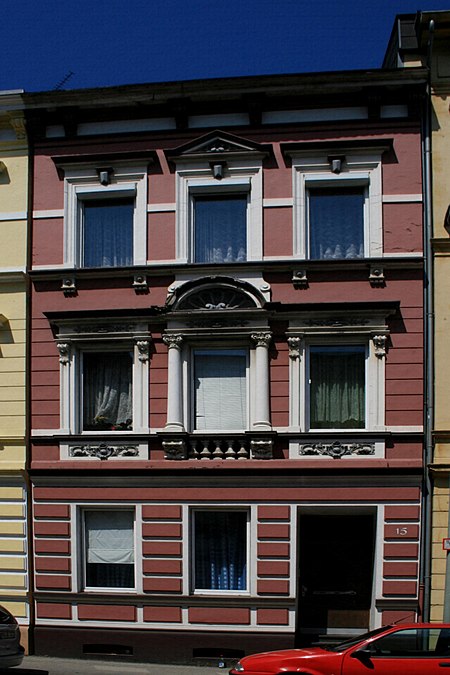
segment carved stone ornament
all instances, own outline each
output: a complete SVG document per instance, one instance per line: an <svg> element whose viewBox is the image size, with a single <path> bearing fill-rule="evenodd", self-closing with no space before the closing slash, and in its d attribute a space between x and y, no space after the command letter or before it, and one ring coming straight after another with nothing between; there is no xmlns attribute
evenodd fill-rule
<svg viewBox="0 0 450 675"><path fill-rule="evenodd" d="M289 348L289 356L293 361L300 357L301 352L302 338L298 337L288 337L287 340Z"/></svg>
<svg viewBox="0 0 450 675"><path fill-rule="evenodd" d="M27 138L25 122L24 118L19 116L9 115L9 122L16 135L16 140L23 140Z"/></svg>
<svg viewBox="0 0 450 675"><path fill-rule="evenodd" d="M388 339L387 335L374 335L372 339L375 349L375 355L380 359L386 356L386 349L387 339Z"/></svg>
<svg viewBox="0 0 450 675"><path fill-rule="evenodd" d="M307 270L302 268L301 270L297 270L293 272L292 282L295 289L302 289L308 287Z"/></svg>
<svg viewBox="0 0 450 675"><path fill-rule="evenodd" d="M270 439L251 439L250 442L251 458L264 460L265 459L271 459L273 455L273 441Z"/></svg>
<svg viewBox="0 0 450 675"><path fill-rule="evenodd" d="M162 340L163 338L163 342L167 345L169 349L174 348L180 350L182 346L183 340L183 336L181 335L163 335Z"/></svg>
<svg viewBox="0 0 450 675"><path fill-rule="evenodd" d="M69 343L57 343L57 348L59 352L59 359L60 363L64 365L68 364L70 360L71 350L71 344Z"/></svg>
<svg viewBox="0 0 450 675"><path fill-rule="evenodd" d="M132 333L136 328L135 324L125 323L118 323L114 324L110 323L106 323L86 324L82 323L75 327L74 329L76 333L95 333L99 334L120 333Z"/></svg>
<svg viewBox="0 0 450 675"><path fill-rule="evenodd" d="M246 293L239 289L236 289L220 286L212 288L202 288L188 294L180 300L176 307L177 310L223 310L252 308L256 307L255 301Z"/></svg>
<svg viewBox="0 0 450 675"><path fill-rule="evenodd" d="M182 460L187 459L187 450L185 441L182 439L178 439L174 440L168 440L162 441L162 445L164 450L164 458L170 460Z"/></svg>
<svg viewBox="0 0 450 675"><path fill-rule="evenodd" d="M385 286L385 280L384 271L383 267L377 266L370 266L369 279L370 284L374 287L381 286Z"/></svg>
<svg viewBox="0 0 450 675"><path fill-rule="evenodd" d="M258 333L253 333L251 336L252 341L254 341L256 347L263 347L268 348L270 344L272 337L272 332L260 332Z"/></svg>
<svg viewBox="0 0 450 675"><path fill-rule="evenodd" d="M117 445L103 443L97 444L89 444L73 446L69 447L69 457L93 457L102 460L107 460L113 457L120 457L127 456L134 457L139 455L138 445L123 444Z"/></svg>
<svg viewBox="0 0 450 675"><path fill-rule="evenodd" d="M375 444L372 442L361 443L355 442L347 442L335 441L329 443L323 442L304 444L300 445L299 452L300 455L311 455L315 456L320 455L330 456L334 459L340 459L344 456L351 455L373 455L375 452Z"/></svg>
<svg viewBox="0 0 450 675"><path fill-rule="evenodd" d="M61 284L61 289L65 297L76 296L77 294L77 290L75 276L69 276L63 278Z"/></svg>
<svg viewBox="0 0 450 675"><path fill-rule="evenodd" d="M146 340L140 340L136 342L136 345L138 349L138 355L139 361L143 362L144 363L149 361L150 341Z"/></svg>
<svg viewBox="0 0 450 675"><path fill-rule="evenodd" d="M367 318L342 316L343 317L330 317L322 319L310 319L307 324L312 327L315 326L333 327L354 326L361 326L366 325L370 322Z"/></svg>
<svg viewBox="0 0 450 675"><path fill-rule="evenodd" d="M149 288L148 287L148 281L146 275L138 274L134 274L132 286L137 294L143 294L148 293Z"/></svg>

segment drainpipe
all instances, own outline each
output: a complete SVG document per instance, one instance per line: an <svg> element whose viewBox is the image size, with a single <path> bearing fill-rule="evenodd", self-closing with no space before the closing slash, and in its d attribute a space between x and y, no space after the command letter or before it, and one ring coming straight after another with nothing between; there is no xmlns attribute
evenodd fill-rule
<svg viewBox="0 0 450 675"><path fill-rule="evenodd" d="M427 622L430 618L431 564L432 506L432 494L429 468L433 459L434 388L433 330L434 326L433 295L433 269L432 246L431 242L433 234L432 187L431 109L431 60L434 32L434 20L429 21L429 37L427 58L428 78L424 103L422 147L423 157L424 210L424 302L426 315L424 329L425 373L424 432L424 465L422 507L422 524L421 543L422 561L420 577L420 586L423 591L423 599L421 620Z"/></svg>

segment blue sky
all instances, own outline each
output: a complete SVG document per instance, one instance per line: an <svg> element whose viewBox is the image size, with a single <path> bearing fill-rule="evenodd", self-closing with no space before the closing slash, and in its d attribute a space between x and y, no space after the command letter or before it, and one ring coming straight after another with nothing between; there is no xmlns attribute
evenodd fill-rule
<svg viewBox="0 0 450 675"><path fill-rule="evenodd" d="M2 61L0 72L0 90L23 89L30 91L53 90L72 72L64 87L68 89L216 77L355 69L380 67L396 13L450 9L450 2L421 0L419 7L412 0L72 0L3 0L1 7L0 38Z"/></svg>

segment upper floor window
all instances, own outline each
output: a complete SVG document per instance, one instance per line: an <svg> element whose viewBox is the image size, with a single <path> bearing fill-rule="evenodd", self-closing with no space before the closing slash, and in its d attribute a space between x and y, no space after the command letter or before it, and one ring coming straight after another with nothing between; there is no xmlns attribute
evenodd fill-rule
<svg viewBox="0 0 450 675"><path fill-rule="evenodd" d="M357 345L348 346L344 345L310 345L310 428L352 429L365 428L366 378L366 360L365 347Z"/></svg>
<svg viewBox="0 0 450 675"><path fill-rule="evenodd" d="M246 194L227 194L206 196L196 195L193 200L194 220L194 261L207 263L224 262L244 262L247 258L247 205L248 199Z"/></svg>
<svg viewBox="0 0 450 675"><path fill-rule="evenodd" d="M364 242L365 206L366 188L361 186L349 187L340 187L315 188L311 187L308 191L309 243L309 258L314 259L348 259L364 257Z"/></svg>
<svg viewBox="0 0 450 675"><path fill-rule="evenodd" d="M128 266L133 264L133 236L134 198L118 198L114 199L101 199L83 200L81 208L82 213L81 224L83 267L105 267Z"/></svg>
<svg viewBox="0 0 450 675"><path fill-rule="evenodd" d="M245 350L221 350L217 349L201 350L194 350L194 426L195 430L241 430L246 429L248 424L247 405L247 354Z"/></svg>
<svg viewBox="0 0 450 675"><path fill-rule="evenodd" d="M125 430L132 429L133 411L132 391L133 387L132 377L133 359L133 354L129 352L83 352L83 379L82 396L83 400L82 427L83 431Z"/></svg>
<svg viewBox="0 0 450 675"><path fill-rule="evenodd" d="M200 263L234 263L263 259L263 160L269 153L268 147L222 132L215 131L175 149L166 152L168 159L176 165L176 256L178 261Z"/></svg>
<svg viewBox="0 0 450 675"><path fill-rule="evenodd" d="M85 268L130 266L147 264L147 167L118 166L103 172L94 168L76 169L65 168L64 260L65 266ZM101 182L99 175L107 174L107 179Z"/></svg>
<svg viewBox="0 0 450 675"><path fill-rule="evenodd" d="M354 150L340 157L337 165L329 155L307 156L302 152L291 151L294 176L294 227L293 236L295 257L316 260L357 259L367 257L380 257L382 253L382 190L381 157L383 149L376 150L358 151Z"/></svg>

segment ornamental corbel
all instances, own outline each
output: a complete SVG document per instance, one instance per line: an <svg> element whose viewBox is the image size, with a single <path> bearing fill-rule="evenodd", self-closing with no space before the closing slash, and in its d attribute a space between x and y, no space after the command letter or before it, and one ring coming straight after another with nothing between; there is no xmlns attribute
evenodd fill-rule
<svg viewBox="0 0 450 675"><path fill-rule="evenodd" d="M150 340L137 340L136 344L138 351L138 359L143 363L148 362L149 360L150 344Z"/></svg>
<svg viewBox="0 0 450 675"><path fill-rule="evenodd" d="M302 337L288 337L287 340L289 348L289 357L293 360L300 359L301 353Z"/></svg>
<svg viewBox="0 0 450 675"><path fill-rule="evenodd" d="M61 289L65 297L77 296L76 280L74 275L63 278L61 284Z"/></svg>
<svg viewBox="0 0 450 675"><path fill-rule="evenodd" d="M372 339L375 349L375 356L381 359L386 356L387 335L373 335Z"/></svg>
<svg viewBox="0 0 450 675"><path fill-rule="evenodd" d="M184 339L182 335L178 334L176 335L165 335L162 337L163 341L167 346L170 349L175 348L173 349L181 350L182 344Z"/></svg>
<svg viewBox="0 0 450 675"><path fill-rule="evenodd" d="M293 272L292 283L295 289L303 289L308 287L307 270L305 269L301 269Z"/></svg>
<svg viewBox="0 0 450 675"><path fill-rule="evenodd" d="M269 348L270 343L272 338L272 332L261 332L257 333L251 334L251 338L254 343L256 347L262 347Z"/></svg>
<svg viewBox="0 0 450 675"><path fill-rule="evenodd" d="M372 287L377 287L385 285L385 280L384 271L383 267L379 266L371 266L369 274L369 281Z"/></svg>
<svg viewBox="0 0 450 675"><path fill-rule="evenodd" d="M66 365L69 363L71 354L71 344L69 343L57 343L57 347L59 354L59 361L62 365Z"/></svg>

